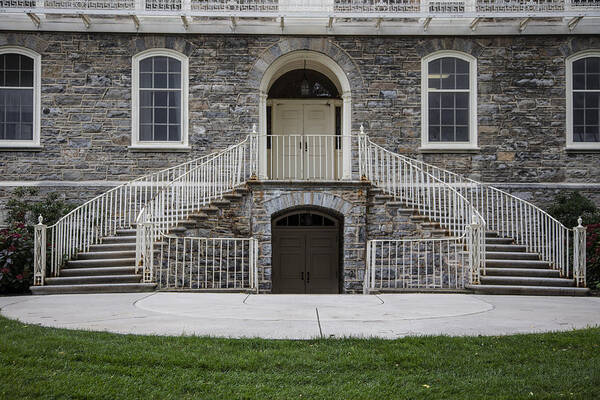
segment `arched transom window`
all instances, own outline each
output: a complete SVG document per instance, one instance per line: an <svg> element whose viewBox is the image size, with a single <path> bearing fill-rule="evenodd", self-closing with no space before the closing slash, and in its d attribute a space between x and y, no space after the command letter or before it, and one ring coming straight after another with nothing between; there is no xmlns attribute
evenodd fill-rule
<svg viewBox="0 0 600 400"><path fill-rule="evenodd" d="M567 61L567 145L570 148L591 149L600 149L600 51L589 51L570 57Z"/></svg>
<svg viewBox="0 0 600 400"><path fill-rule="evenodd" d="M456 52L438 52L424 58L422 64L422 147L436 149L469 148L477 148L476 124L476 62L474 58L468 55Z"/></svg>
<svg viewBox="0 0 600 400"><path fill-rule="evenodd" d="M134 57L133 112L133 136L132 147L169 148L187 147L187 71L188 65L186 57L173 51L163 50L144 52L141 56Z"/></svg>
<svg viewBox="0 0 600 400"><path fill-rule="evenodd" d="M27 49L17 48L0 48L0 147L26 147L39 146L39 123L40 73L40 55Z"/></svg>

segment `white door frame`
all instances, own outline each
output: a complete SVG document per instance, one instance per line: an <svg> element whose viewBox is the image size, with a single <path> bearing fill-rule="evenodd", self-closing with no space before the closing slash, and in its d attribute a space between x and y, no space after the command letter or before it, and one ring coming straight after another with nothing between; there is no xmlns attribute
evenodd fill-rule
<svg viewBox="0 0 600 400"><path fill-rule="evenodd" d="M259 125L258 129L259 139L258 145L259 149L259 160L258 173L259 179L264 180L268 179L267 172L267 142L266 138L267 128L267 101L269 88L281 75L295 69L302 69L305 64L308 69L316 70L326 75L336 86L342 98L342 150L343 164L342 180L352 180L351 123L351 93L350 82L341 67L332 59L324 54L313 51L301 50L291 52L278 58L266 70L261 81L259 91Z"/></svg>

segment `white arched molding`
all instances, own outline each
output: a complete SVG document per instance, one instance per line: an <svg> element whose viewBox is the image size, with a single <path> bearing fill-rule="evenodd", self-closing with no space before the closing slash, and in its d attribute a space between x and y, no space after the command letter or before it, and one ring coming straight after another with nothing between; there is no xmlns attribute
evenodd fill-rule
<svg viewBox="0 0 600 400"><path fill-rule="evenodd" d="M174 50L161 48L149 49L137 54L132 57L132 136L130 149L135 150L162 151L170 151L189 150L188 127L188 109L189 87L189 62L187 56ZM180 114L181 137L179 141L139 141L139 116L140 112L139 97L139 79L140 75L139 64L144 59L158 56L163 56L178 59L181 63L181 116Z"/></svg>
<svg viewBox="0 0 600 400"><path fill-rule="evenodd" d="M573 63L582 59L589 58L600 58L600 49L595 50L588 50L576 53L566 58L566 129L567 133L566 138L566 148L569 150L600 150L600 141L575 141L574 134L574 96L573 73L574 75ZM577 92L596 93L600 93L600 89L592 90L577 90ZM600 115L600 103L595 111ZM585 107L584 119L586 117L585 113L587 113L589 108Z"/></svg>
<svg viewBox="0 0 600 400"><path fill-rule="evenodd" d="M35 150L41 148L40 141L40 129L41 93L41 55L34 51L27 48L15 46L4 46L0 48L0 55L9 54L18 54L26 56L33 60L33 101L32 120L33 124L32 131L32 140L0 140L0 148L7 149L31 149ZM14 89L15 87L2 86L2 89Z"/></svg>
<svg viewBox="0 0 600 400"><path fill-rule="evenodd" d="M292 70L304 68L306 60L306 68L321 72L335 84L343 100L342 117L343 164L342 180L352 180L351 159L351 88L350 83L344 71L333 59L319 52L304 50L299 50L291 52L276 59L267 69L263 75L259 89L259 138L258 142L259 150L259 179L263 180L267 179L267 145L266 136L267 132L266 121L268 91L272 84L282 75Z"/></svg>
<svg viewBox="0 0 600 400"><path fill-rule="evenodd" d="M422 118L421 125L421 149L424 150L456 151L467 150L478 150L477 125L477 62L476 58L468 54L452 50L440 50L432 53L422 58L421 65L421 103L422 107L421 114ZM434 60L445 57L451 57L463 60L469 62L469 84L468 126L469 141L429 141L429 134L429 63Z"/></svg>

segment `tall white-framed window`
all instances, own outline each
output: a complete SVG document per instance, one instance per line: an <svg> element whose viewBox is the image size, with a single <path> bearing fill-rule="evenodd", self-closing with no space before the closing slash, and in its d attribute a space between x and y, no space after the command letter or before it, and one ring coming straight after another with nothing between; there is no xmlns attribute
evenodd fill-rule
<svg viewBox="0 0 600 400"><path fill-rule="evenodd" d="M0 47L0 148L35 148L40 146L40 109L41 55L29 49L18 47Z"/></svg>
<svg viewBox="0 0 600 400"><path fill-rule="evenodd" d="M443 150L468 150L477 149L477 63L475 58L467 54L455 51L439 51L422 58L422 149Z"/></svg>
<svg viewBox="0 0 600 400"><path fill-rule="evenodd" d="M167 150L188 149L188 57L178 52L167 49L151 49L135 55L132 60L132 149Z"/></svg>
<svg viewBox="0 0 600 400"><path fill-rule="evenodd" d="M566 58L566 93L567 115L567 149L582 150L600 150L600 50L581 52Z"/></svg>

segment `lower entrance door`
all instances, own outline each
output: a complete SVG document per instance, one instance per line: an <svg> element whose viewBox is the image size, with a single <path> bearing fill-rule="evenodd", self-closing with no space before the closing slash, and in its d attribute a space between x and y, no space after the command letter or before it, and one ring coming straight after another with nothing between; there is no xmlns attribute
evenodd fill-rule
<svg viewBox="0 0 600 400"><path fill-rule="evenodd" d="M325 215L313 212L300 212L281 217L274 221L272 230L273 238L273 293L282 293L331 294L339 293L339 227L336 221Z"/></svg>

